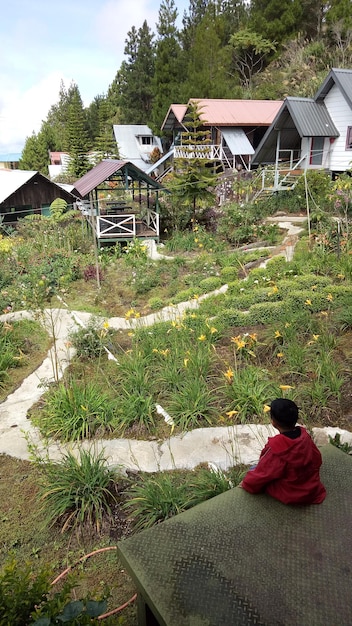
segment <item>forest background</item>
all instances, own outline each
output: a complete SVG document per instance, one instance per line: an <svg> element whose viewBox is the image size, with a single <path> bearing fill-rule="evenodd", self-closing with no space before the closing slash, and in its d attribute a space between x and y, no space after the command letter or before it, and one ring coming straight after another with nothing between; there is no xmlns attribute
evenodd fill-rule
<svg viewBox="0 0 352 626"><path fill-rule="evenodd" d="M187 103L190 98L269 99L282 99L287 96L312 97L331 67L349 67L352 63L352 12L350 0L190 0L188 10L183 13L182 28L177 28L178 13L174 0L161 0L155 34L145 20L139 30L133 26L126 36L124 53L125 57L105 94L97 94L88 107L84 108L78 85L74 82L67 88L61 84L58 102L51 107L38 132L27 137L19 168L48 173L49 151L62 151L71 155L70 170L57 182L73 182L103 158L118 158L118 151L111 127L115 124L147 124L159 137L162 123L171 103ZM94 164L87 157L88 152L95 152Z"/></svg>

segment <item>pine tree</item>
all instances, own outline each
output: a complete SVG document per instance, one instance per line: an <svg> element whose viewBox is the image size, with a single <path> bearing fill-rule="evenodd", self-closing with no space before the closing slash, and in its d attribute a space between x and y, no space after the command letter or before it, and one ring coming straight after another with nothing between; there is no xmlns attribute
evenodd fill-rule
<svg viewBox="0 0 352 626"><path fill-rule="evenodd" d="M74 85L71 90L66 132L67 130L67 142L68 152L70 156L69 173L77 178L79 178L87 172L91 167L88 160L87 155L89 144L87 129L87 121L82 101L78 87Z"/></svg>
<svg viewBox="0 0 352 626"><path fill-rule="evenodd" d="M152 121L152 127L155 133L158 134L166 114L171 103L176 103L180 101L180 83L183 81L184 71L182 60L182 50L179 41L179 34L176 27L177 11L174 0L162 0L159 12L159 20L157 24L157 30L159 37L156 46L155 69L152 85L153 90Z"/></svg>
<svg viewBox="0 0 352 626"><path fill-rule="evenodd" d="M250 7L250 11L248 27L251 31L258 33L262 37L278 44L283 43L291 37L298 33L300 25L303 17L301 0L252 0Z"/></svg>
<svg viewBox="0 0 352 626"><path fill-rule="evenodd" d="M24 170L40 171L42 174L47 175L48 173L49 153L43 132L36 134L33 132L31 136L26 138L25 144L19 164L19 169Z"/></svg>
<svg viewBox="0 0 352 626"><path fill-rule="evenodd" d="M186 206L192 211L194 220L196 220L198 209L207 207L214 201L214 190L217 178L216 172L214 170L214 163L207 157L211 140L209 132L204 130L203 123L200 119L200 112L197 103L190 103L186 117L183 123L187 130L181 134L182 140L182 147L185 153L185 157L175 159L174 164L174 170L175 172L172 185L172 190L175 196Z"/></svg>
<svg viewBox="0 0 352 626"><path fill-rule="evenodd" d="M153 39L153 35L146 21L145 20L142 26L138 31L133 26L126 40L125 53L128 57L128 61L123 61L117 76L120 90L120 99L121 123L126 124L147 124L151 119L153 92L153 84L155 53Z"/></svg>
<svg viewBox="0 0 352 626"><path fill-rule="evenodd" d="M118 149L113 130L113 123L111 119L109 119L109 107L107 99L102 99L100 102L98 113L98 120L96 126L98 133L94 142L94 147L95 157L94 162L97 163L104 159L108 158L117 159L118 157Z"/></svg>

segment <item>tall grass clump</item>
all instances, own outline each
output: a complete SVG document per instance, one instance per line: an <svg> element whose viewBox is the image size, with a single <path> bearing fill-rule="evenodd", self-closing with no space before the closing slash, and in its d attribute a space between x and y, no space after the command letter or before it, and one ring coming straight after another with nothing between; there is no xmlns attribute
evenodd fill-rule
<svg viewBox="0 0 352 626"><path fill-rule="evenodd" d="M72 528L79 530L94 529L99 532L102 526L103 520L111 515L111 506L115 499L115 490L116 472L107 466L103 451L98 453L92 450L85 450L81 448L78 452L78 457L69 451L59 462L37 460L42 474L40 481L39 497L45 520L48 525L60 524L62 532Z"/></svg>
<svg viewBox="0 0 352 626"><path fill-rule="evenodd" d="M116 404L108 394L103 391L98 383L92 382L78 382L73 379L60 383L47 393L44 406L41 412L33 415L32 421L40 430L44 437L58 439L63 442L74 441L91 438L95 435L102 436L113 431L116 427L115 412Z"/></svg>
<svg viewBox="0 0 352 626"><path fill-rule="evenodd" d="M249 365L242 369L232 370L230 367L224 374L227 381L224 387L224 394L227 405L227 414L232 415L235 421L242 423L250 422L251 420L260 418L263 414L264 408L272 399L281 395L281 391L279 385L270 380L269 371L250 365Z"/></svg>

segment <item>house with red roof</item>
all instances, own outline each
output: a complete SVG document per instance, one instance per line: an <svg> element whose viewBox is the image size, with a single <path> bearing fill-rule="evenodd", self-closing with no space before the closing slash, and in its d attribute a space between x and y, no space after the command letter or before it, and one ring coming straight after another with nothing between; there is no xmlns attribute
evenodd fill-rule
<svg viewBox="0 0 352 626"><path fill-rule="evenodd" d="M205 99L191 98L187 104L171 104L161 128L164 135L168 136L174 158L185 158L182 148L182 134L187 130L185 123L190 103L197 103L200 119L202 123L202 128L209 131L211 142L207 156L211 160L219 162L224 170L229 169L249 169L252 156L268 128L277 114L283 101L253 100Z"/></svg>

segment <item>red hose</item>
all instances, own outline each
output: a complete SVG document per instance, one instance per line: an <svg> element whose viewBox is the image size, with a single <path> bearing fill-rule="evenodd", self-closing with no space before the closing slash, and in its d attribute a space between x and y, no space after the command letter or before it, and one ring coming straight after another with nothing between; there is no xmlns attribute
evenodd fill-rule
<svg viewBox="0 0 352 626"><path fill-rule="evenodd" d="M111 546L109 547L101 548L87 554L80 558L74 565L67 568L56 577L51 583L51 586L55 584L60 580L68 573L77 565L81 562L94 555L103 552L117 549L117 546ZM97 619L102 620L120 611L126 607L134 601L138 597L136 592L130 599L123 604L116 608L104 614L100 615Z"/></svg>

